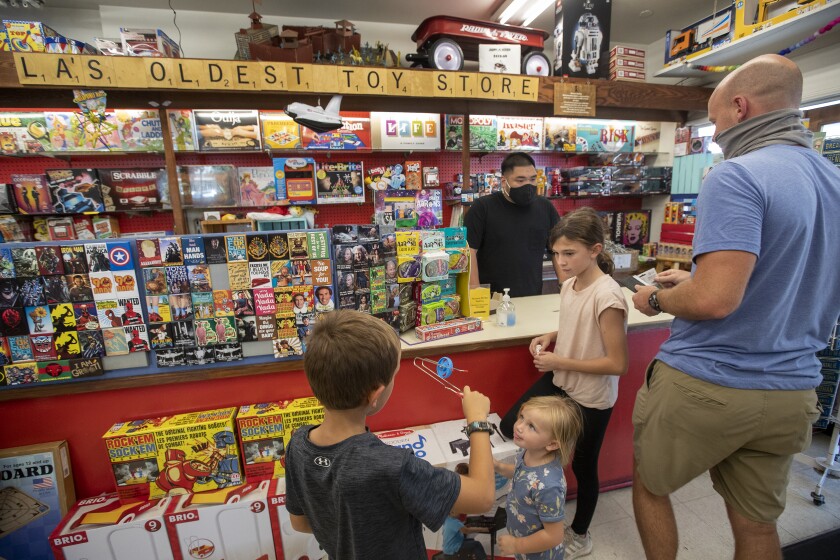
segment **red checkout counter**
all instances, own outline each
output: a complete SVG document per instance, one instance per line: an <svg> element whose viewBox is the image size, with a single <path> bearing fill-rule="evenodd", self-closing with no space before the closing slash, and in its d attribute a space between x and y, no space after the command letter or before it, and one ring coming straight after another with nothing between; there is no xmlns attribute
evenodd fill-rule
<svg viewBox="0 0 840 560"><path fill-rule="evenodd" d="M18 389L0 392L0 448L67 439L69 446L77 496L81 499L114 490L110 462L101 436L114 422L300 397L311 395L300 360L254 366L202 372L176 372L136 378L111 379ZM555 294L514 299L518 325L504 329L486 320L483 331L428 343L414 344L413 332L405 333L401 366L390 401L380 413L370 418L369 427L374 431L414 426L461 418L460 399L414 367L412 358L449 356L456 367L467 371L454 373L448 381L480 391L490 397L492 410L501 416L541 374L535 370L527 347L532 337L558 329L558 298ZM672 316L645 317L632 309L629 290L624 289L631 311L628 318L629 371L620 380L619 395L601 452L600 478L603 491L629 485L632 478L632 411L636 392L643 380L646 367L668 335ZM573 497L577 483L568 468L569 494Z"/></svg>

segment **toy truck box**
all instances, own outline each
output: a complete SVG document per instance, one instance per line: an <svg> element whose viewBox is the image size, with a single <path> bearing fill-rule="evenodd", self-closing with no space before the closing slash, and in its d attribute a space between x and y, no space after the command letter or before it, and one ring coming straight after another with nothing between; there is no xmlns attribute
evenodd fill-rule
<svg viewBox="0 0 840 560"><path fill-rule="evenodd" d="M185 496L165 514L165 526L174 560L188 560L198 558L208 560L277 560L268 509L267 496L270 481L263 481L257 484L250 484Z"/></svg>
<svg viewBox="0 0 840 560"><path fill-rule="evenodd" d="M168 497L163 499L122 505L117 494L112 493L79 501L49 537L49 542L56 560L129 560L140 559L173 560L173 556L164 526L164 514L177 504L181 496Z"/></svg>
<svg viewBox="0 0 840 560"><path fill-rule="evenodd" d="M0 501L3 505L2 522L0 526L0 557L9 559L22 558L37 560L52 560L48 538L51 532L75 501L75 495L67 443L60 441L0 450Z"/></svg>
<svg viewBox="0 0 840 560"><path fill-rule="evenodd" d="M299 532L292 528L289 514L286 508L286 491L284 478L279 478L270 481L268 493L268 509L274 541L276 560L310 560L326 558L326 554L321 548L312 534Z"/></svg>
<svg viewBox="0 0 840 560"><path fill-rule="evenodd" d="M306 397L292 400L241 406L237 418L238 436L242 454L246 480L252 482L285 476L285 450L294 430L303 425L322 423L324 415L324 409L315 397Z"/></svg>
<svg viewBox="0 0 840 560"><path fill-rule="evenodd" d="M122 422L113 425L103 436L112 465L117 493L123 503L161 498L167 495L208 491L240 485L243 481L236 438L234 434L234 416L236 409L230 408L187 413L150 419Z"/></svg>

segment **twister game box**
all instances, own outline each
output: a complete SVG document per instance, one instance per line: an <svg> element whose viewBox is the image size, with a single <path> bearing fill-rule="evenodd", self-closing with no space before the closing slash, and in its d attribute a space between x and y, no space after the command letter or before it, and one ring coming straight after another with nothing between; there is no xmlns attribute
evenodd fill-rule
<svg viewBox="0 0 840 560"><path fill-rule="evenodd" d="M316 397L306 397L297 399L241 406L237 415L238 437L244 460L244 470L247 480L251 482L285 476L285 450L294 430L303 425L322 423L325 411Z"/></svg>
<svg viewBox="0 0 840 560"><path fill-rule="evenodd" d="M239 485L243 483L239 459L239 452L234 432L234 416L236 409L230 408L193 412L150 419L121 422L113 425L103 436L112 466L117 493L123 503L159 498L169 495L199 492Z"/></svg>

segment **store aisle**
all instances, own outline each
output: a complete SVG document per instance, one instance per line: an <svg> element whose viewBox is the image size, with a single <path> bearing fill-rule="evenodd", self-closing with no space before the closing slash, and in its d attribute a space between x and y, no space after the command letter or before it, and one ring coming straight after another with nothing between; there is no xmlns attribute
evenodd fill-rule
<svg viewBox="0 0 840 560"><path fill-rule="evenodd" d="M679 560L725 560L732 557L734 543L728 523L723 501L713 489L709 475L705 474L678 491L672 497L680 534ZM826 501L825 505L816 507L810 496L821 476L812 467L814 457L825 456L829 438L824 434L816 434L810 451L797 457L792 466L791 479L788 489L786 509L779 521L779 534L783 546L835 529L840 528L840 479L829 478L823 490ZM591 529L594 545L593 553L585 558L593 560L637 560L645 557L635 523L631 498L631 487L601 494ZM571 501L566 507L569 520L574 516L575 502Z"/></svg>

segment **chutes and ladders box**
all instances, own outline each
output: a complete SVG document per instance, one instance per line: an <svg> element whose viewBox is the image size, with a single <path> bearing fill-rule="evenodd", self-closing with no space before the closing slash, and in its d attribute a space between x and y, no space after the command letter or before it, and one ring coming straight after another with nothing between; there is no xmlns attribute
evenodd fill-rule
<svg viewBox="0 0 840 560"><path fill-rule="evenodd" d="M185 496L165 514L166 531L175 560L203 559L208 560L277 560L267 498L270 481L263 481L258 484L251 484Z"/></svg>
<svg viewBox="0 0 840 560"><path fill-rule="evenodd" d="M234 431L235 407L221 409L194 412L115 424L103 436L111 462L118 496L125 503L161 498L169 494L173 495L214 490L242 484L242 474L236 437Z"/></svg>
<svg viewBox="0 0 840 560"><path fill-rule="evenodd" d="M271 479L268 494L269 513L274 540L275 552L277 560L319 560L326 559L327 555L312 534L299 532L293 529L291 525L290 515L286 509L286 499L285 478Z"/></svg>
<svg viewBox="0 0 840 560"><path fill-rule="evenodd" d="M0 558L14 559L53 560L48 537L75 501L75 495L67 443L60 441L0 450L0 540Z"/></svg>
<svg viewBox="0 0 840 560"><path fill-rule="evenodd" d="M320 424L324 417L324 408L315 397L306 397L297 399L241 406L236 419L238 436L243 458L246 481L253 482L285 476L285 451L294 430L301 426L311 424Z"/></svg>
<svg viewBox="0 0 840 560"><path fill-rule="evenodd" d="M430 425L376 432L375 434L382 442L394 447L406 448L412 451L416 457L420 458L435 466L446 466L447 460L435 435Z"/></svg>
<svg viewBox="0 0 840 560"><path fill-rule="evenodd" d="M57 560L174 560L164 525L164 514L173 508L182 497L178 496L152 501L122 504L116 492L79 501L50 536L49 543Z"/></svg>

